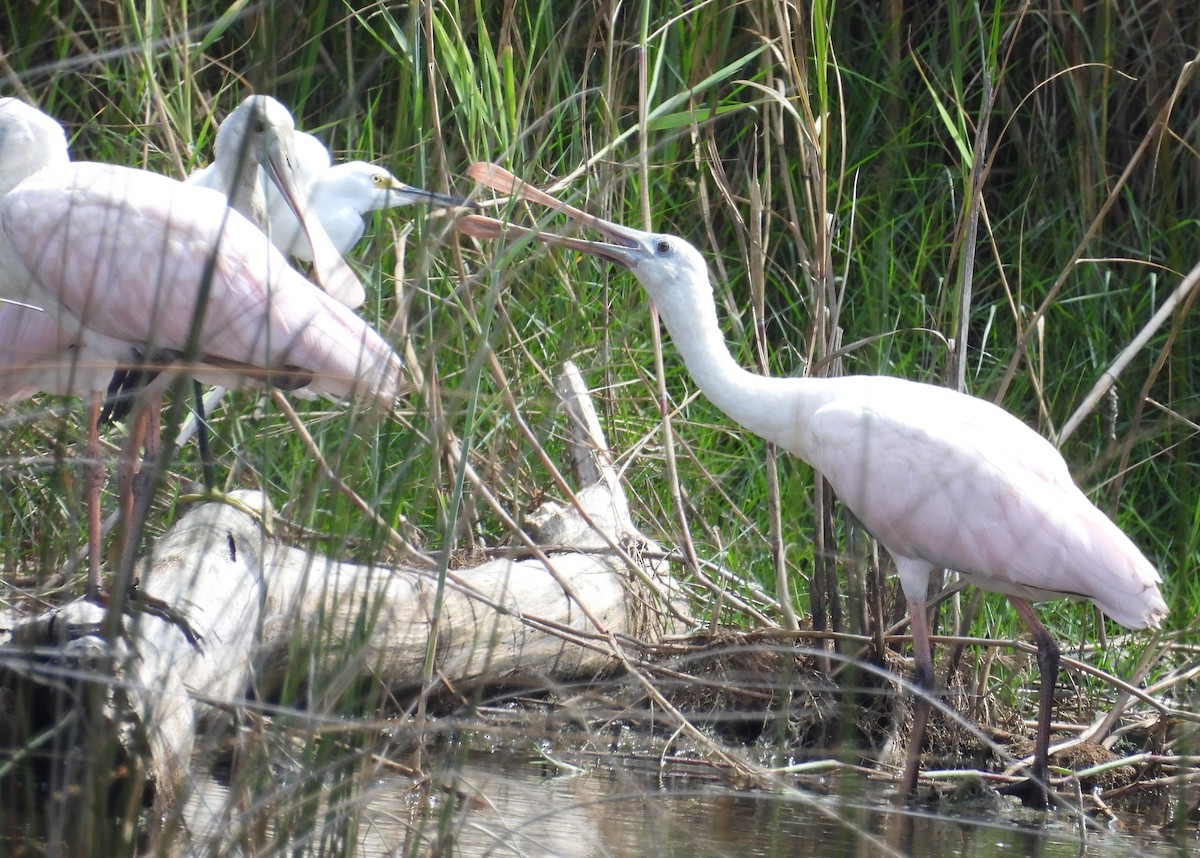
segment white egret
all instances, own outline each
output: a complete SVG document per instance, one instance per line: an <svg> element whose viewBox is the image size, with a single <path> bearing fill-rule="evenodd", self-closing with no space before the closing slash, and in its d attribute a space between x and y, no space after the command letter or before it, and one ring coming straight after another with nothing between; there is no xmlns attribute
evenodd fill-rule
<svg viewBox="0 0 1200 858"><path fill-rule="evenodd" d="M294 138L298 177L305 192L310 210L321 224L338 252L345 255L358 243L365 231L364 216L371 212L420 203L449 207L469 205L465 200L407 185L383 168L361 161L344 162L333 165L329 152L317 137L303 132L296 132ZM291 206L272 184L264 183L271 240L288 255L306 261L312 261L312 250Z"/></svg>
<svg viewBox="0 0 1200 858"><path fill-rule="evenodd" d="M1059 664L1059 647L1029 602L1061 597L1091 600L1109 617L1132 629L1156 628L1169 612L1159 589L1160 575L1133 542L1077 488L1059 451L1020 420L990 402L938 386L889 377L769 378L746 371L731 357L720 330L706 262L696 249L677 236L640 231L602 220L525 185L499 167L477 163L467 172L483 184L559 210L603 235L611 244L533 232L473 214L458 220L460 230L483 239L517 235L591 254L631 270L653 301L693 380L709 399L738 424L807 461L829 480L841 501L892 556L908 603L913 633L917 683L929 693L934 676L926 608L930 574L937 568L956 570L977 587L1007 595L1037 641L1041 686L1032 778L1043 800L1048 802L1047 761L1054 687ZM924 694L918 701L902 787L906 796L915 789L929 702Z"/></svg>

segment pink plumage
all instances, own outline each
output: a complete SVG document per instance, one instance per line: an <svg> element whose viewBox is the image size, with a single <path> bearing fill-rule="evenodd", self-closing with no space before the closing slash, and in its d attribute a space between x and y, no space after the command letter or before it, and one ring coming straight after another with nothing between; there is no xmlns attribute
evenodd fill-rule
<svg viewBox="0 0 1200 858"><path fill-rule="evenodd" d="M522 183L495 164L475 164L467 172L485 185L558 210L609 239L603 243L531 231L472 214L458 221L459 229L485 239L516 234L589 253L630 269L652 300L695 382L713 403L741 426L809 462L830 481L841 501L892 555L909 605L918 685L931 691L934 678L926 605L930 573L940 567L959 571L980 588L1005 593L1036 638L1042 679L1032 777L1043 802L1048 802L1047 765L1051 710L1060 649L1027 601L1062 596L1090 599L1109 616L1133 629L1158 626L1167 613L1158 572L1126 535L1076 487L1059 452L1025 424L992 403L937 386L881 376L776 379L743 370L731 356L720 330L706 263L698 250L678 237L632 229L593 216ZM908 794L915 789L929 701L923 695L918 701L902 787Z"/></svg>
<svg viewBox="0 0 1200 858"><path fill-rule="evenodd" d="M28 178L0 202L0 222L13 251L40 288L46 304L60 307L62 326L154 349L186 350L194 330L197 361L216 359L264 369L298 369L312 374L311 391L340 399L374 400L389 408L400 392L400 359L367 323L299 275L245 218L228 208L223 195L146 172L105 164L75 163Z"/></svg>
<svg viewBox="0 0 1200 858"><path fill-rule="evenodd" d="M879 376L779 381L805 387L807 396L828 399L808 416L802 439L781 436L778 443L806 459L825 475L841 499L892 554L959 572L983 589L1035 600L1061 596L1091 599L1111 618L1133 629L1156 627L1168 611L1159 591L1160 575L1126 535L1077 488L1058 450L1029 427L992 403L938 386ZM925 581L904 582L907 596L924 598Z"/></svg>
<svg viewBox="0 0 1200 858"><path fill-rule="evenodd" d="M117 366L134 362L129 344L109 338L96 336L79 337L62 328L54 315L37 308L5 303L0 305L0 402L18 401L41 392L70 396L83 396L106 388Z"/></svg>

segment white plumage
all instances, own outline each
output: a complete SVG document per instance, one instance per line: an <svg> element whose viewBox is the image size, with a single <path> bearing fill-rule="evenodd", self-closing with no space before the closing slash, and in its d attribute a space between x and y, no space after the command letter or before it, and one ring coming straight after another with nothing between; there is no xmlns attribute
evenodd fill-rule
<svg viewBox="0 0 1200 858"><path fill-rule="evenodd" d="M420 203L451 207L465 205L463 200L405 184L384 168L362 161L343 162L334 165L326 147L312 134L297 131L294 137L298 178L311 210L326 232L336 250L343 255L349 253L362 237L365 230L364 216L371 212ZM272 183L263 182L266 197L271 240L288 255L307 261L312 261L312 250L292 209Z"/></svg>
<svg viewBox="0 0 1200 858"><path fill-rule="evenodd" d="M103 479L96 432L100 396L115 368L141 365L143 358L169 354L177 370L224 384L238 384L247 379L392 408L401 389L401 359L366 322L295 272L259 229L232 208L222 194L143 171L98 163L69 163L63 129L48 116L15 99L0 100L0 295L32 306L0 305L0 396L19 399L36 391L91 395L88 443L89 594L99 595L99 493ZM271 141L261 141L270 161ZM125 497L126 522L132 517Z"/></svg>
<svg viewBox="0 0 1200 858"><path fill-rule="evenodd" d="M366 296L361 282L332 242L312 209L303 172L305 168L296 147L297 138L308 141L309 135L298 136L292 116L285 106L269 96L253 95L243 100L220 125L214 143L214 161L189 177L187 183L217 191L227 198L231 207L246 217L265 234L271 231L271 214L268 199L268 187L279 212L287 211L298 239L308 248L315 278L321 287L352 310L362 305Z"/></svg>
<svg viewBox="0 0 1200 858"><path fill-rule="evenodd" d="M1089 599L1110 617L1133 629L1158 626L1167 613L1158 572L1129 538L1077 488L1058 450L1022 422L994 404L941 387L889 377L768 378L743 370L730 355L720 330L706 263L698 250L676 236L644 232L601 220L522 184L501 168L479 163L467 172L484 184L560 210L603 234L611 244L538 233L533 238L589 253L626 267L638 278L657 309L693 380L710 400L738 424L809 462L827 478L842 502L893 557L910 607L919 684L932 687L933 669L925 609L930 574L937 568L955 569L980 588L1007 594L1038 640L1042 685L1033 779L1044 786L1053 687L1058 662L1058 647L1026 601L1062 596ZM472 214L459 220L460 229L482 238L529 232ZM903 787L910 792L915 785L927 703L921 698Z"/></svg>

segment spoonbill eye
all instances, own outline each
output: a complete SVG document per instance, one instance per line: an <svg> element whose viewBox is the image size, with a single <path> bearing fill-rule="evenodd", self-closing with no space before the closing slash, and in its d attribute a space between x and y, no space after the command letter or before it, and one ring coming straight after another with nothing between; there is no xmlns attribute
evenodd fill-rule
<svg viewBox="0 0 1200 858"><path fill-rule="evenodd" d="M671 252L671 243L665 239L659 239L656 244L655 247L656 252L660 255L665 255Z"/></svg>

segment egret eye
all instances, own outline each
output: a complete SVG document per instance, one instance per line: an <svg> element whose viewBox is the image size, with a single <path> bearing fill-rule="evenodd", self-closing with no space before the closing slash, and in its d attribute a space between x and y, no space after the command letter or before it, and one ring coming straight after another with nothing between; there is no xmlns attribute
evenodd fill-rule
<svg viewBox="0 0 1200 858"><path fill-rule="evenodd" d="M386 183L384 177L380 174L373 174L371 178L373 183L378 187L383 187Z"/></svg>
<svg viewBox="0 0 1200 858"><path fill-rule="evenodd" d="M253 131L258 134L266 133L267 129L267 126L264 120L255 120L253 127Z"/></svg>
<svg viewBox="0 0 1200 858"><path fill-rule="evenodd" d="M660 255L666 255L670 253L672 248L670 242L665 239L660 239L656 242L655 249L656 253Z"/></svg>

